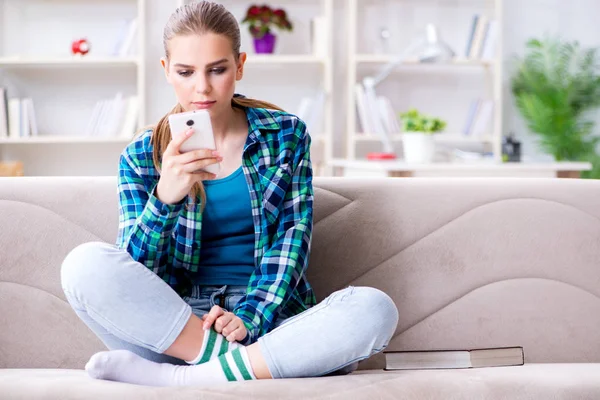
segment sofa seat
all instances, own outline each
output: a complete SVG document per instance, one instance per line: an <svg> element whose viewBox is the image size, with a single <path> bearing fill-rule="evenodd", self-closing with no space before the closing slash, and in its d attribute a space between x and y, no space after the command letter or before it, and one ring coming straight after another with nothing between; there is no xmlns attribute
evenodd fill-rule
<svg viewBox="0 0 600 400"><path fill-rule="evenodd" d="M0 394L9 394L2 399L19 399L23 398L72 400L87 399L192 399L197 400L209 398L228 400L241 398L263 400L268 398L287 399L400 399L407 400L511 399L515 400L526 399L600 399L600 363L549 364L527 364L523 366L453 370L429 370L391 371L371 370L357 371L349 375L318 378L289 379L221 384L208 388L156 388L90 379L83 370L62 369L10 369L0 370Z"/></svg>

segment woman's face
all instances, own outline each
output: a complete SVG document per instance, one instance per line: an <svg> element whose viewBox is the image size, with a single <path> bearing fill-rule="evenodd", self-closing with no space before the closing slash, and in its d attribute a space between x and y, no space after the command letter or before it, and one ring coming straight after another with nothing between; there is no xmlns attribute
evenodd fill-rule
<svg viewBox="0 0 600 400"><path fill-rule="evenodd" d="M168 42L170 60L160 59L165 71L167 81L173 86L179 104L187 111L202 109L207 109L213 119L226 115L231 109L231 100L235 91L235 82L241 80L243 73L243 68L246 57L246 53L240 53L239 64L236 64L230 41L226 36L210 33L199 35L176 36Z"/></svg>

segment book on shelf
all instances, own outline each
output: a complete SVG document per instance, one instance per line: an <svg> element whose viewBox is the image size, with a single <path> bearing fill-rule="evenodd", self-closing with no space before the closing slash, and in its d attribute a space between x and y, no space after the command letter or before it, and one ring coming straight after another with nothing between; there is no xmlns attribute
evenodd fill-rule
<svg viewBox="0 0 600 400"><path fill-rule="evenodd" d="M0 88L0 138L5 138L16 139L29 137L38 135L38 129L33 100L30 98L9 98L5 88Z"/></svg>
<svg viewBox="0 0 600 400"><path fill-rule="evenodd" d="M321 134L323 129L323 113L326 99L326 95L324 91L320 90L315 96L306 96L301 99L296 115L304 122L310 135L313 136Z"/></svg>
<svg viewBox="0 0 600 400"><path fill-rule="evenodd" d="M0 138L7 138L9 134L9 116L8 101L8 97L6 88L0 87Z"/></svg>
<svg viewBox="0 0 600 400"><path fill-rule="evenodd" d="M377 96L378 110L384 126L387 135L392 135L401 133L401 130L399 122L390 100L390 99L385 96Z"/></svg>
<svg viewBox="0 0 600 400"><path fill-rule="evenodd" d="M468 59L489 61L493 60L496 54L496 49L498 41L499 25L497 20L491 19L485 15L475 14L472 19L472 22L468 32L467 43L464 56Z"/></svg>
<svg viewBox="0 0 600 400"><path fill-rule="evenodd" d="M467 136L479 137L485 135L490 130L493 119L494 101L487 99L479 99L479 98L472 101L468 110L467 117L463 130L463 134Z"/></svg>
<svg viewBox="0 0 600 400"><path fill-rule="evenodd" d="M360 124L363 132L368 132L370 133L375 132L374 124L371 121L371 116L369 113L369 108L367 105L367 101L364 88L360 83L355 83L355 90L356 106L358 114Z"/></svg>
<svg viewBox="0 0 600 400"><path fill-rule="evenodd" d="M415 351L390 351L384 352L386 363L385 370L443 369L455 369L478 368L509 366L519 366L524 365L524 352L521 346L514 347L505 347L459 350L437 350Z"/></svg>
<svg viewBox="0 0 600 400"><path fill-rule="evenodd" d="M132 53L135 48L135 39L137 34L138 28L138 22L137 18L132 18L124 21L120 30L119 31L113 50L111 55L115 56L124 57L132 54Z"/></svg>
<svg viewBox="0 0 600 400"><path fill-rule="evenodd" d="M359 122L363 132L375 134L383 139L388 139L390 135L397 134L401 131L398 118L389 98L381 95L374 95L374 91L370 94L365 89L362 84L356 83L355 88L356 107L358 114Z"/></svg>
<svg viewBox="0 0 600 400"><path fill-rule="evenodd" d="M315 17L310 20L310 33L311 47L312 53L316 56L322 57L326 56L328 52L327 41L323 39L328 36L327 27L327 21L325 17L320 15Z"/></svg>
<svg viewBox="0 0 600 400"><path fill-rule="evenodd" d="M124 97L120 91L113 98L99 100L95 105L93 109L84 133L86 136L107 137L133 137L137 128L138 106L138 100L137 96Z"/></svg>

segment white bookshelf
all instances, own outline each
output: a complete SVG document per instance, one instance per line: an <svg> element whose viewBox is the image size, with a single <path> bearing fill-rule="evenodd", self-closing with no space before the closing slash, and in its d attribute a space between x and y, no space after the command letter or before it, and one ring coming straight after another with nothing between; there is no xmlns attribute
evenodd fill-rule
<svg viewBox="0 0 600 400"><path fill-rule="evenodd" d="M23 161L26 175L44 175L55 174L68 175L114 175L119 154L132 137L104 136L85 136L85 131L95 105L98 101L112 98L120 91L124 97L136 96L138 105L135 130L146 124L146 0L88 0L84 1L62 0L0 0L0 86L7 89L9 98L32 98L39 132L37 136L0 138L0 161ZM137 29L132 52L125 56L115 56L113 51L126 21L137 18ZM71 41L85 37L91 45L91 51L83 56L72 56ZM87 153L90 165L85 162Z"/></svg>
<svg viewBox="0 0 600 400"><path fill-rule="evenodd" d="M26 138L6 138L0 139L0 144L27 144L31 145L42 144L85 144L102 143L127 144L133 139L129 137L96 137L74 136L43 135L37 136Z"/></svg>
<svg viewBox="0 0 600 400"><path fill-rule="evenodd" d="M455 50L456 58L444 63L419 63L413 59L405 60L376 88L377 92L389 98L396 114L414 107L423 113L440 117L448 122L446 131L435 136L436 142L446 147L473 149L493 152L495 161L501 160L502 130L502 0L458 0L454 1L412 0L348 0L347 27L348 70L346 84L347 101L346 106L346 160L361 160L367 151L380 151L384 148L377 136L371 132L362 132L356 104L355 85L367 76L374 76L415 40L418 34L422 34L426 23L434 23L440 30L440 36ZM491 60L469 59L464 55L473 14L483 14L498 21L499 31L495 57ZM489 132L475 136L462 134L471 101L479 97L494 100L494 114ZM391 48L385 49L377 39L377 32L364 30L365 25L373 30L385 25L392 30ZM391 141L397 146L402 142L402 133L390 136ZM395 147L398 157L402 156L399 146ZM453 101L441 101L445 95ZM438 101L432 101L438 95ZM463 93L461 87L466 87Z"/></svg>
<svg viewBox="0 0 600 400"><path fill-rule="evenodd" d="M58 67L73 67L77 68L92 67L118 67L137 68L141 62L138 58L130 57L116 58L118 57L105 57L101 58L87 57L68 57L46 58L34 58L6 57L0 59L0 68L8 69L13 68L33 68Z"/></svg>
<svg viewBox="0 0 600 400"><path fill-rule="evenodd" d="M139 103L138 127L148 126L169 110L169 101L158 109L156 97L174 96L171 89L163 80L162 71L158 72L158 57L162 52L148 46L159 45L166 14L183 4L184 0L169 0L169 5L161 5L162 11L149 17L146 9L157 6L156 0L0 0L0 87L7 88L9 97L33 98L39 132L37 136L0 138L0 161L23 161L26 175L114 175L120 153L131 137L87 137L83 135L95 104L98 100L111 98L120 90L124 96L137 95ZM284 7L296 22L294 32L281 32L277 51L272 55L254 54L251 39L245 26L241 26L243 51L248 53L245 76L237 91L252 97L272 102L291 112L296 112L301 96L310 96L323 89L325 95L322 126L311 131L315 175L323 174L333 151L333 66L332 52L333 0L313 0L302 3L286 2L271 5ZM124 58L110 55L122 21L135 17L139 20L135 53ZM326 17L328 36L324 39L328 50L323 54L315 54L310 47L309 18L319 15ZM70 50L72 40L85 37L91 44L91 51L86 56L72 56ZM221 1L240 21L251 1ZM148 116L148 105L153 105L152 117ZM149 66L154 68L147 79ZM155 32L150 35L146 32L151 28ZM290 79L290 73L299 78Z"/></svg>
<svg viewBox="0 0 600 400"><path fill-rule="evenodd" d="M272 7L285 9L294 24L294 32L276 32L278 38L275 53L267 55L254 53L252 38L247 31L247 26L240 24L242 44L241 50L247 53L244 78L237 84L236 91L249 97L271 102L294 114L298 110L300 99L304 96L312 96L323 90L325 97L321 126L309 130L312 140L311 154L313 163L313 171L315 175L331 175L329 160L333 159L334 111L334 95L333 91L334 79L333 41L334 27L334 0L310 0L301 2L292 1L272 2L265 3ZM310 19L317 16L323 16L325 20L327 36L321 39L326 43L324 54L315 54L310 44ZM254 4L262 5L251 0L221 0L220 2L235 16L238 22L242 20L248 7ZM178 0L178 6L191 2L187 0Z"/></svg>

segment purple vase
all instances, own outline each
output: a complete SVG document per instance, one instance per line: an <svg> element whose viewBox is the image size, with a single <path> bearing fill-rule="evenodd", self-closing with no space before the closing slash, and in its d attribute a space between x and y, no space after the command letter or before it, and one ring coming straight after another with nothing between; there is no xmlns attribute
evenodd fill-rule
<svg viewBox="0 0 600 400"><path fill-rule="evenodd" d="M273 53L275 45L276 40L276 36L270 33L266 33L261 39L254 38L254 44L255 52L259 54L269 54Z"/></svg>

